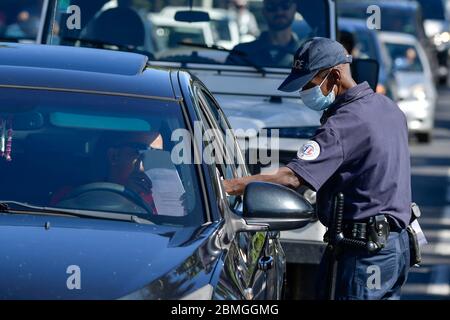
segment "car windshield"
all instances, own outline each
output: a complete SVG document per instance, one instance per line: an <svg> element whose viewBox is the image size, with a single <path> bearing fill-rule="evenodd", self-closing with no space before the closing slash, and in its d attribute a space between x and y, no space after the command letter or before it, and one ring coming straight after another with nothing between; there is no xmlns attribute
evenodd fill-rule
<svg viewBox="0 0 450 320"><path fill-rule="evenodd" d="M172 161L172 150L177 144L171 141L171 133L178 129L186 129L179 102L105 94L79 93L30 89L0 88L0 134L1 138L0 167L0 201L15 201L35 206L105 212L132 215L152 221L156 224L187 225L199 225L205 221L202 199L195 165L182 164Z"/></svg>
<svg viewBox="0 0 450 320"><path fill-rule="evenodd" d="M147 54L151 60L174 62L287 68L291 66L294 54L302 42L311 37L318 36L329 37L328 1L278 0L194 0L192 10L207 13L206 19L198 19L198 15L186 13L189 9L189 0L163 0L159 1L145 0L57 0L53 26L47 33L46 43L74 46L91 46L110 49L134 51ZM192 18L196 22L185 22ZM179 15L184 11L185 15Z"/></svg>
<svg viewBox="0 0 450 320"><path fill-rule="evenodd" d="M23 40L35 41L37 36L43 4L44 0L0 0L0 41L25 41Z"/></svg>
<svg viewBox="0 0 450 320"><path fill-rule="evenodd" d="M418 27L417 12L411 8L381 7L381 31L389 31L406 33L414 35L418 35ZM356 2L342 2L338 1L338 15L342 17L360 19L366 20L369 16L367 12L368 5L360 4Z"/></svg>
<svg viewBox="0 0 450 320"><path fill-rule="evenodd" d="M391 43L387 42L385 45L391 57L394 64L396 70L400 71L413 72L423 72L423 67L415 47L410 45L403 44Z"/></svg>

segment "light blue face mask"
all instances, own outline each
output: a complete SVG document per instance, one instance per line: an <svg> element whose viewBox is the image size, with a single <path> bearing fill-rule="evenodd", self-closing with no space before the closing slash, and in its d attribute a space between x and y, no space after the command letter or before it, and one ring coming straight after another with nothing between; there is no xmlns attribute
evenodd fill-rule
<svg viewBox="0 0 450 320"><path fill-rule="evenodd" d="M300 92L300 97L304 104L311 109L318 111L322 111L326 109L335 101L334 85L330 93L326 97L322 92L321 87L330 74L331 70L324 79L321 84L309 89Z"/></svg>

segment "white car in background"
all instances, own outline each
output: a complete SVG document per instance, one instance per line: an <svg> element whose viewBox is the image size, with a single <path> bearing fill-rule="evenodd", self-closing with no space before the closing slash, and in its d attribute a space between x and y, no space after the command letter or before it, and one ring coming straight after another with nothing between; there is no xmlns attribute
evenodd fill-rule
<svg viewBox="0 0 450 320"><path fill-rule="evenodd" d="M424 49L415 37L404 33L380 32L380 39L392 58L395 76L398 87L397 95L398 99L397 103L406 116L410 132L416 136L418 141L424 143L431 141L431 135L434 125L434 117L437 99L437 92L433 80L432 70Z"/></svg>
<svg viewBox="0 0 450 320"><path fill-rule="evenodd" d="M211 20L207 23L213 34L214 40L214 44L229 50L233 49L240 41L239 28L235 17L229 10L223 9L211 9L207 11ZM159 16L169 17L173 22L176 12L190 9L187 7L176 7L169 6L162 9ZM200 24L202 23L181 23L187 26ZM192 10L202 10L202 7L193 7Z"/></svg>
<svg viewBox="0 0 450 320"><path fill-rule="evenodd" d="M213 45L215 42L215 38L213 30L210 25L206 22L188 23L175 21L172 17L158 13L156 14L152 13L148 15L148 17L152 24L155 30L154 29L158 51L163 51L173 49L180 48L179 42L184 41L207 45Z"/></svg>
<svg viewBox="0 0 450 320"><path fill-rule="evenodd" d="M206 22L195 22L191 23L176 21L174 17L177 11L187 10L187 8L179 7L168 7L157 13L152 13L148 14L148 18L154 29L155 39L157 51L153 53L158 60L171 60L171 58L165 59L168 57L181 56L181 60L185 60L187 56L191 55L193 48L188 44L207 46L217 46L229 50L239 43L239 33L236 21L230 16L226 10L215 9L208 12L212 21ZM213 50L201 50L201 47L196 58L201 63L211 61L218 61L224 63L229 53Z"/></svg>

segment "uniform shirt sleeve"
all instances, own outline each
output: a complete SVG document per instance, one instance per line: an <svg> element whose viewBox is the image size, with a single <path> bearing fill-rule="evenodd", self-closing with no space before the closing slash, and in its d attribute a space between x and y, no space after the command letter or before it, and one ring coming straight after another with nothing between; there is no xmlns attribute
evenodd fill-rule
<svg viewBox="0 0 450 320"><path fill-rule="evenodd" d="M318 129L315 136L301 147L296 156L287 166L310 185L317 192L329 178L334 174L344 161L343 147L339 137L335 131L329 127L321 128Z"/></svg>

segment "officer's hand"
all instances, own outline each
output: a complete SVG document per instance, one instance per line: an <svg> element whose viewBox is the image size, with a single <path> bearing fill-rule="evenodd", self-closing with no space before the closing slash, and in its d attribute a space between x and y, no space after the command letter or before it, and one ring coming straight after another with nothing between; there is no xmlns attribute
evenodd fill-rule
<svg viewBox="0 0 450 320"><path fill-rule="evenodd" d="M223 184L225 189L225 192L229 195L240 195L243 193L243 189L242 187L239 179L233 179L231 180L223 180Z"/></svg>

